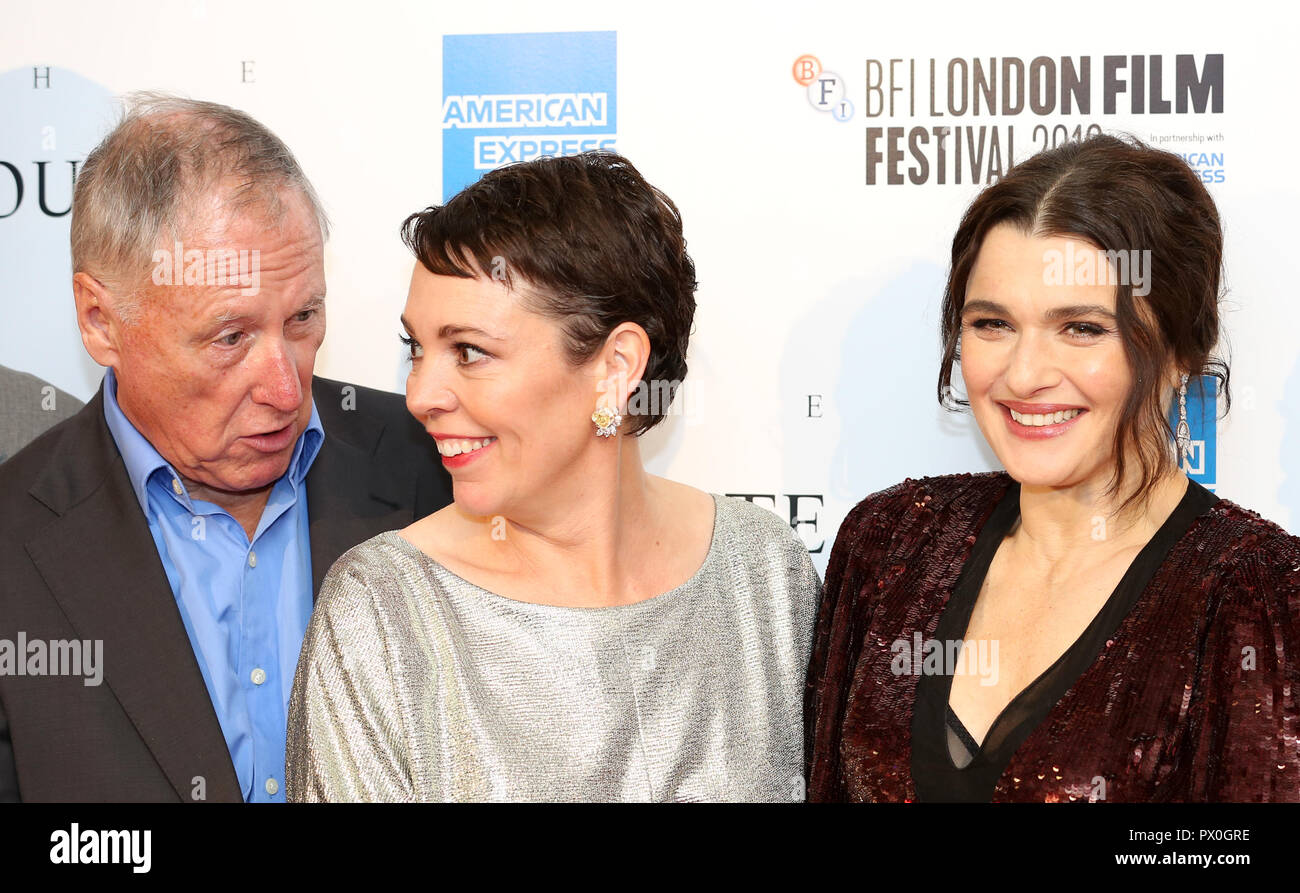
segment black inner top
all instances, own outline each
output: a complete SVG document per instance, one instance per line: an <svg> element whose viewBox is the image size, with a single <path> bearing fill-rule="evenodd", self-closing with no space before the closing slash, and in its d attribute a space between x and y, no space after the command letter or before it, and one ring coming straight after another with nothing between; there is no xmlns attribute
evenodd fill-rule
<svg viewBox="0 0 1300 893"><path fill-rule="evenodd" d="M1185 495L1165 522L1135 558L1109 598L1085 631L1049 668L1011 700L995 720L982 743L977 744L948 705L953 676L923 672L918 680L913 713L911 773L919 801L990 802L995 787L1015 752L1092 663L1145 590L1166 556L1195 520L1218 501L1218 497L1190 478ZM980 532L933 636L940 643L963 640L978 596L996 550L1019 517L1020 484L1013 481Z"/></svg>

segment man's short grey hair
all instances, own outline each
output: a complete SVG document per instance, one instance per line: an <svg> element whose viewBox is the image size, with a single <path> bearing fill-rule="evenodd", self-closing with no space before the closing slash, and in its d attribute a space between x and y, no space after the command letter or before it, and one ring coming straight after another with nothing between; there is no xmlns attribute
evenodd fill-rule
<svg viewBox="0 0 1300 893"><path fill-rule="evenodd" d="M138 292L149 280L154 250L185 239L186 232L199 223L199 200L221 188L225 208L234 213L253 209L277 222L285 215L279 192L286 188L300 192L320 226L322 240L328 237L328 220L315 191L287 146L272 132L249 115L226 105L143 91L125 96L123 118L89 155L76 179L72 204L71 247L73 272L85 272L111 287L119 297L119 313L128 324L138 315Z"/></svg>

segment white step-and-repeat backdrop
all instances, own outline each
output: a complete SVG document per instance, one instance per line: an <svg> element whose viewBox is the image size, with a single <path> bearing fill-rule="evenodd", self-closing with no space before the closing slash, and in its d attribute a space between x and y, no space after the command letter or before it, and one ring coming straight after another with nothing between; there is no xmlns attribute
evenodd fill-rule
<svg viewBox="0 0 1300 893"><path fill-rule="evenodd" d="M1300 13L1275 4L1089 4L651 3L302 3L220 2L5 3L0 50L0 364L30 372L86 400L103 376L79 344L71 298L67 213L75 170L115 117L115 97L135 89L161 89L244 108L284 137L321 193L336 227L327 249L328 332L317 373L400 392L405 375L398 323L413 261L397 236L400 221L503 162L606 146L625 154L680 207L700 282L698 315L679 412L644 440L650 470L714 492L748 495L792 521L822 572L839 522L862 496L910 476L997 468L971 416L946 413L937 405L938 311L952 232L979 187L1033 152L1098 130L1123 131L1185 156L1217 199L1226 227L1225 348L1232 360L1233 409L1217 422L1199 406L1192 474L1206 485L1294 531L1300 527L1300 329L1294 216L1300 196L1289 158L1300 134L1294 100Z"/></svg>

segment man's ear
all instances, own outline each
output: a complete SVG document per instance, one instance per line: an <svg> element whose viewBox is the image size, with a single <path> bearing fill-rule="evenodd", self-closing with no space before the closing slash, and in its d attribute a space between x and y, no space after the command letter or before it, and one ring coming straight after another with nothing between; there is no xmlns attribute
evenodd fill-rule
<svg viewBox="0 0 1300 893"><path fill-rule="evenodd" d="M115 297L103 283L85 272L77 272L73 278L73 289L78 325L84 346L91 357L100 365L105 367L118 365L121 330L122 324L118 316Z"/></svg>
<svg viewBox="0 0 1300 893"><path fill-rule="evenodd" d="M598 392L609 394L612 399L612 408L625 409L635 388L642 378L649 358L650 344L648 336L642 327L632 322L624 322L615 328L608 337L596 370L599 379Z"/></svg>

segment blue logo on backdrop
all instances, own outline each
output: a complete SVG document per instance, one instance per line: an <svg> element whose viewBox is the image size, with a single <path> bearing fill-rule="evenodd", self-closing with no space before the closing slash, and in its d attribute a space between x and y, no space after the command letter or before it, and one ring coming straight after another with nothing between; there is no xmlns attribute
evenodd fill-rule
<svg viewBox="0 0 1300 893"><path fill-rule="evenodd" d="M1186 405L1192 448L1190 458L1180 464L1189 477L1212 491L1216 481L1217 380L1211 376L1202 376L1197 379L1189 379L1187 386ZM1169 425L1176 430L1178 421L1178 402L1176 396L1171 405Z"/></svg>
<svg viewBox="0 0 1300 893"><path fill-rule="evenodd" d="M1199 152L1177 153L1179 157L1183 158L1203 182L1207 184L1222 183L1226 181L1225 152Z"/></svg>
<svg viewBox="0 0 1300 893"><path fill-rule="evenodd" d="M443 201L495 168L544 156L571 155L598 148L614 150L616 138L616 31L443 36Z"/></svg>

